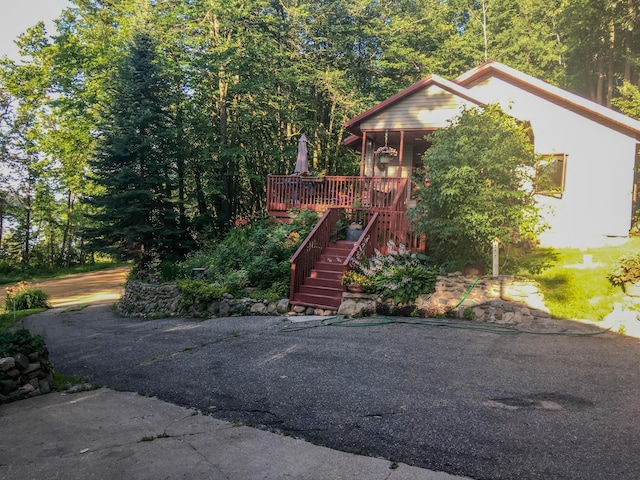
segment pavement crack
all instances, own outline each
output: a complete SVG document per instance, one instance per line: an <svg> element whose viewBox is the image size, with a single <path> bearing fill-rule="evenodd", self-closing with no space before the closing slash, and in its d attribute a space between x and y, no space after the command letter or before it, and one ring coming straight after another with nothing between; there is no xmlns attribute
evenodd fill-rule
<svg viewBox="0 0 640 480"><path fill-rule="evenodd" d="M239 337L245 334L238 332L233 332L232 334L222 337L217 338L211 341L202 343L198 345L184 347L177 351L162 355L153 356L150 360L141 363L137 366L147 366L162 360L171 359L184 353L202 348Z"/></svg>
<svg viewBox="0 0 640 480"><path fill-rule="evenodd" d="M221 474L224 479L230 480L230 477L215 463L210 460L197 448L191 443L187 441L187 444L203 461L209 465L218 472Z"/></svg>
<svg viewBox="0 0 640 480"><path fill-rule="evenodd" d="M365 418L382 418L388 416L393 416L398 414L400 412L377 412L379 413L374 413L366 414L361 417Z"/></svg>

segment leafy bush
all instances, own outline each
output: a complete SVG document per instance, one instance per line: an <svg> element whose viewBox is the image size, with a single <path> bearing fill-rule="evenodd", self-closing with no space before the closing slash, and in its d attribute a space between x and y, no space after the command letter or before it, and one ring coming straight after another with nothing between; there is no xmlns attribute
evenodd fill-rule
<svg viewBox="0 0 640 480"><path fill-rule="evenodd" d="M477 263L489 264L493 239L498 238L503 246L515 244L523 240L534 240L540 228L540 218L531 189L525 189L525 185L532 185L535 160L533 148L524 125L502 112L498 105L489 105L484 110L474 109L466 110L446 128L438 130L430 138L432 145L424 155L425 173L416 182L416 195L420 200L410 214L417 232L429 235L430 253L433 259L440 264L454 262L458 264Z"/></svg>
<svg viewBox="0 0 640 480"><path fill-rule="evenodd" d="M191 305L202 303L208 303L222 300L223 296L227 291L225 287L217 283L209 283L205 281L197 280L183 280L176 283L183 296L182 301L184 304Z"/></svg>
<svg viewBox="0 0 640 480"><path fill-rule="evenodd" d="M613 286L624 286L625 283L635 283L640 281L640 253L627 255L621 257L616 263L612 271L606 276Z"/></svg>
<svg viewBox="0 0 640 480"><path fill-rule="evenodd" d="M426 263L427 257L422 254L408 251L404 245L396 246L392 241L387 244L387 255L383 254L377 251L375 256L363 262L354 262L351 266L354 270L354 275L361 275L369 281L363 287L364 291L378 294L385 300L391 298L395 304L405 304L413 302L418 295L433 292L439 269Z"/></svg>
<svg viewBox="0 0 640 480"><path fill-rule="evenodd" d="M395 268L374 278L374 287L378 294L384 299L392 298L395 304L405 304L413 302L421 293L430 293L434 291L436 280L438 273L438 268L432 266L423 265L415 267Z"/></svg>
<svg viewBox="0 0 640 480"><path fill-rule="evenodd" d="M318 220L317 212L305 210L291 213L291 224L270 224L266 219L257 221L250 225L240 225L231 230L221 243L211 250L197 252L189 256L181 265L182 272L191 272L193 268L205 268L204 279L211 282L216 282L226 287L227 291L233 293L249 285L264 291L269 291L272 285L279 285L288 281L290 274L290 258Z"/></svg>
<svg viewBox="0 0 640 480"><path fill-rule="evenodd" d="M164 261L159 265L160 274L162 281L166 282L178 279L182 276L182 269L178 263L168 261Z"/></svg>
<svg viewBox="0 0 640 480"><path fill-rule="evenodd" d="M228 273L225 279L224 283L226 287L230 293L234 294L242 290L249 285L249 276L247 271L243 269L240 269L233 272Z"/></svg>
<svg viewBox="0 0 640 480"><path fill-rule="evenodd" d="M14 332L8 332L0 333L0 358L13 355L17 353L21 353L25 355L35 352L41 352L45 351L45 343L43 335L32 335L29 330L23 328L17 330Z"/></svg>
<svg viewBox="0 0 640 480"><path fill-rule="evenodd" d="M7 294L5 301L5 310L9 311L18 310L25 310L39 308L48 308L48 295L40 289L26 282L21 282L14 286L6 288Z"/></svg>

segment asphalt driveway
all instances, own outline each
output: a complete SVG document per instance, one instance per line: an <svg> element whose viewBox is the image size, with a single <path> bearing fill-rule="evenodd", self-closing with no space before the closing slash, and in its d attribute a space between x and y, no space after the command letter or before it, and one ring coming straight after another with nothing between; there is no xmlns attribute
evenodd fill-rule
<svg viewBox="0 0 640 480"><path fill-rule="evenodd" d="M218 418L267 428L339 450L368 454L434 470L483 479L640 479L640 375L640 342L636 339L609 334L584 337L557 335L512 335L489 326L486 330L401 324L356 328L325 326L295 330L285 317L236 317L200 321L192 319L139 320L116 317L109 306L101 305L74 312L52 311L28 318L28 326L35 332L45 333L54 366L63 373L80 375L111 388L135 391L183 406L195 407ZM318 320L302 326L320 325Z"/></svg>

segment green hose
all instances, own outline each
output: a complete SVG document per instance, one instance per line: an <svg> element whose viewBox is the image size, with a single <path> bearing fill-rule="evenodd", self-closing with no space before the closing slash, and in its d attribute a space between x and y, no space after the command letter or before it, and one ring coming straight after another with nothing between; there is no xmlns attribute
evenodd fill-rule
<svg viewBox="0 0 640 480"><path fill-rule="evenodd" d="M476 279L469 288L461 299L453 308L454 309L460 306L468 296L479 280L479 278L476 278Z"/></svg>
<svg viewBox="0 0 640 480"><path fill-rule="evenodd" d="M322 327L346 327L357 328L374 327L386 325L401 324L418 325L458 329L476 331L500 335L517 335L521 334L542 335L551 335L585 337L594 336L608 332L610 328L605 330L591 333L549 332L536 332L523 330L513 327L495 325L478 323L472 323L468 321L445 320L420 318L392 317L374 315L370 318L376 321L367 321L370 319L361 319L346 318L341 316L335 317L329 317L316 324L300 326L299 325L282 328L280 331L285 333L298 331Z"/></svg>
<svg viewBox="0 0 640 480"><path fill-rule="evenodd" d="M381 320L372 322L346 318L342 316L334 317L329 317L323 320L318 324L311 325L286 327L280 330L283 332L292 332L321 327L353 327L358 328L397 324L404 324L451 328L476 331L501 335L516 335L520 334L541 335L552 335L586 337L599 335L607 332L612 328L592 333L550 332L538 332L523 330L513 327L486 324L474 323L467 321L441 320L435 319L392 317L373 315L372 318ZM480 279L476 279L453 309L457 308L464 302Z"/></svg>

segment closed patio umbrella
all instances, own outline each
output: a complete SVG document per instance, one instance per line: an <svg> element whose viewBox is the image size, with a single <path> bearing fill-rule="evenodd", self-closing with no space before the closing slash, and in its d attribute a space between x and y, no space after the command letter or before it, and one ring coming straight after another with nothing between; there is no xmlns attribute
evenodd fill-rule
<svg viewBox="0 0 640 480"><path fill-rule="evenodd" d="M308 172L308 161L307 146L307 142L306 135L302 134L298 142L298 149L297 160L294 173L299 173Z"/></svg>

